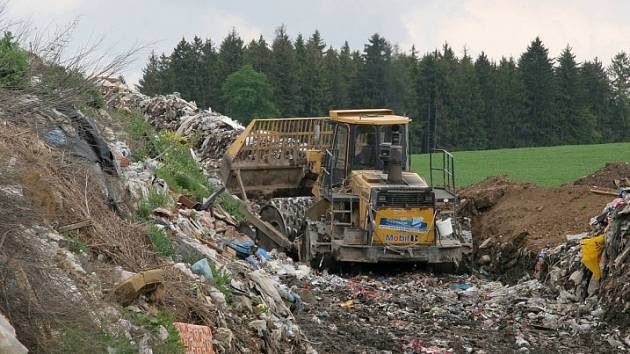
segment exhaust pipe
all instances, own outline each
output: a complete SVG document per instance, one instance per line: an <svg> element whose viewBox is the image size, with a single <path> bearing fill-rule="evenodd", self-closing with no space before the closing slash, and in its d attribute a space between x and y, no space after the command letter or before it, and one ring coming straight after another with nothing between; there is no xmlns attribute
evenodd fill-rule
<svg viewBox="0 0 630 354"><path fill-rule="evenodd" d="M388 170L387 172L388 176L388 182L394 184L403 184L402 173L402 147L400 144L400 133L398 124L392 127L392 141L390 149L389 157Z"/></svg>
<svg viewBox="0 0 630 354"><path fill-rule="evenodd" d="M390 158L388 166L389 167L388 176L388 182L394 184L403 184L402 173L402 147L399 145L392 145L390 151Z"/></svg>

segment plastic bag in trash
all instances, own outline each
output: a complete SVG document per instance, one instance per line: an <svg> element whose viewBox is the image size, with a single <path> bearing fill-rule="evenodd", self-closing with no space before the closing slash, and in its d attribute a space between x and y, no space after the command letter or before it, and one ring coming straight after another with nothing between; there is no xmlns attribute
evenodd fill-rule
<svg viewBox="0 0 630 354"><path fill-rule="evenodd" d="M239 258L244 259L251 255L253 253L253 249L255 246L254 242L250 240L245 240L247 241L235 241L231 242L228 246L236 251Z"/></svg>
<svg viewBox="0 0 630 354"><path fill-rule="evenodd" d="M211 281L213 280L213 274L209 263L207 259L208 258L203 258L192 265L191 269L194 274L200 275Z"/></svg>
<svg viewBox="0 0 630 354"><path fill-rule="evenodd" d="M582 257L581 261L593 274L594 280L599 280L601 276L601 272L599 264L602 252L604 247L605 241L605 236L603 234L590 238L581 240L580 243L582 246Z"/></svg>
<svg viewBox="0 0 630 354"><path fill-rule="evenodd" d="M56 129L52 130L45 134L45 139L50 143L57 146L62 146L67 144L67 138L65 132L60 128L54 128Z"/></svg>

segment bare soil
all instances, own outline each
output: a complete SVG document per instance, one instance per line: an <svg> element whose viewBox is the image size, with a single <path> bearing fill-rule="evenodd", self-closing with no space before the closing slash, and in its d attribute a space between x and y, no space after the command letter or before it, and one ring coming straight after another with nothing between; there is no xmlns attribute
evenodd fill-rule
<svg viewBox="0 0 630 354"><path fill-rule="evenodd" d="M572 185L555 188L539 187L526 182L512 181L504 177L491 177L460 192L462 203L462 214L472 217L473 234L477 246L491 236L496 243L517 243L529 249L537 251L545 247L552 247L566 242L566 235L588 231L590 218L600 213L603 208L613 197L591 193L586 185Z"/></svg>
<svg viewBox="0 0 630 354"><path fill-rule="evenodd" d="M615 189L624 186L628 186L630 174L630 163L622 162L616 162L612 163L609 163L604 167L592 174L583 177L574 182L575 185L595 186L605 188L611 188Z"/></svg>

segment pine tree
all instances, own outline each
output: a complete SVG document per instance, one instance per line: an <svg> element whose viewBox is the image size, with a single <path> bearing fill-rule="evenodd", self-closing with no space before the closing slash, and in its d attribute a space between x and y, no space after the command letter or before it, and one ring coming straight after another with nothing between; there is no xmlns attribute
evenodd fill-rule
<svg viewBox="0 0 630 354"><path fill-rule="evenodd" d="M376 108L385 106L386 102L386 77L391 61L392 47L386 40L377 33L375 33L370 38L364 48L363 57L363 64L360 70L359 79L362 90L362 104L368 107Z"/></svg>
<svg viewBox="0 0 630 354"><path fill-rule="evenodd" d="M613 137L614 141L618 141L628 137L627 131L630 126L630 57L625 52L621 52L615 55L608 70L611 84L611 89L613 109L613 114L617 122Z"/></svg>
<svg viewBox="0 0 630 354"><path fill-rule="evenodd" d="M268 73L270 69L272 52L262 35L260 35L257 41L253 40L248 44L244 54L245 59L245 63L251 65L255 71L264 73Z"/></svg>
<svg viewBox="0 0 630 354"><path fill-rule="evenodd" d="M482 114L483 102L480 95L479 86L475 73L475 68L471 58L466 52L456 67L456 71L451 75L447 81L451 105L448 110L449 115L446 118L450 121L449 127L451 130L444 133L443 145L449 149L475 150L485 148L487 144L486 128L483 121Z"/></svg>
<svg viewBox="0 0 630 354"><path fill-rule="evenodd" d="M415 56L415 49L412 49L412 56L407 55L396 46L393 47L390 66L388 65L385 77L385 86L384 90L385 96L385 106L388 107L401 114L409 114L413 111L412 107L415 101L415 92L411 76L413 68L417 59Z"/></svg>
<svg viewBox="0 0 630 354"><path fill-rule="evenodd" d="M188 100L194 100L195 82L196 80L194 71L196 59L192 46L183 37L174 50L170 57L170 62L169 66L171 73L172 83L171 81L172 90L180 93L182 97Z"/></svg>
<svg viewBox="0 0 630 354"><path fill-rule="evenodd" d="M525 88L523 83L515 61L511 56L508 60L504 57L500 62L496 74L496 90L495 113L497 118L494 128L488 131L489 137L492 137L493 147L519 147L528 146L527 137L521 133L527 118L527 102Z"/></svg>
<svg viewBox="0 0 630 354"><path fill-rule="evenodd" d="M412 122L411 129L411 136L410 140L413 145L413 151L429 152L434 145L433 143L437 102L437 83L441 78L441 74L438 67L438 51L432 53L428 53L423 56L414 70L412 79L414 85L416 101L414 106L416 111L413 115L416 119Z"/></svg>
<svg viewBox="0 0 630 354"><path fill-rule="evenodd" d="M610 105L611 97L611 92L610 83L607 76L606 71L601 62L596 58L592 61L585 61L582 66L579 72L584 91L583 98L585 107L594 115L599 136L594 136L594 142L604 142L609 141L615 136L615 121L611 117Z"/></svg>
<svg viewBox="0 0 630 354"><path fill-rule="evenodd" d="M557 90L555 85L553 69L553 60L549 58L547 50L538 36L527 48L527 50L521 56L518 63L519 70L525 87L525 91L527 102L527 118L522 127L523 135L526 141L534 145L555 145L562 141L559 139L561 127L557 118L557 113L555 107Z"/></svg>
<svg viewBox="0 0 630 354"><path fill-rule="evenodd" d="M437 54L437 60L438 78L436 81L436 94L434 104L434 111L432 116L434 123L432 132L433 146L440 148L447 148L452 150L457 147L458 142L455 140L457 132L455 131L457 115L456 102L458 98L455 92L455 85L459 62L452 49L446 42L442 47L442 51Z"/></svg>
<svg viewBox="0 0 630 354"><path fill-rule="evenodd" d="M306 115L305 102L305 98L307 94L308 84L305 80L306 75L305 71L306 63L306 46L302 34L298 34L295 41L296 78L297 82L296 81L297 93L293 99L296 111L295 110L295 115L302 116Z"/></svg>
<svg viewBox="0 0 630 354"><path fill-rule="evenodd" d="M322 114L327 114L332 109L343 107L338 104L341 94L345 95L347 91L341 92L345 84L342 81L342 74L338 52L331 47L330 46L324 55L322 63L322 77L323 81L322 96Z"/></svg>
<svg viewBox="0 0 630 354"><path fill-rule="evenodd" d="M482 101L480 109L480 113L484 123L486 132L488 136L488 148L495 148L499 147L497 138L500 133L497 129L498 127L498 117L496 113L496 65L490 61L484 52L482 51L476 60L474 65L476 78L478 83Z"/></svg>
<svg viewBox="0 0 630 354"><path fill-rule="evenodd" d="M276 31L276 36L272 44L272 58L269 73L269 80L272 84L275 103L282 116L288 116L295 115L298 109L295 99L298 92L297 79L297 68L294 48L289 38L285 27L281 26Z"/></svg>
<svg viewBox="0 0 630 354"><path fill-rule="evenodd" d="M560 129L560 143L565 144L592 143L599 135L595 121L595 117L589 109L584 104L584 91L583 83L581 79L578 64L575 60L575 56L568 45L562 52L558 60L559 65L556 69L556 80L558 89L557 98L557 105Z"/></svg>
<svg viewBox="0 0 630 354"><path fill-rule="evenodd" d="M338 79L339 81L339 95L336 99L336 106L346 108L358 108L353 104L358 100L354 99L356 94L353 90L358 86L358 76L360 61L358 52L353 54L346 40L339 53L339 57L340 75Z"/></svg>
<svg viewBox="0 0 630 354"><path fill-rule="evenodd" d="M218 86L222 86L228 75L238 70L243 66L244 56L244 43L234 28L232 31L225 37L220 46L217 58L217 73L216 78ZM218 105L218 109L222 110L224 106L223 104L223 100L221 100Z"/></svg>
<svg viewBox="0 0 630 354"><path fill-rule="evenodd" d="M321 116L324 112L324 89L323 66L323 51L325 44L321 38L320 32L316 30L306 43L304 57L304 64L302 68L302 95L304 106L304 116Z"/></svg>
<svg viewBox="0 0 630 354"><path fill-rule="evenodd" d="M201 104L202 107L215 109L219 105L221 92L221 88L217 79L218 63L217 54L214 45L210 39L206 39L203 44L201 52L200 72L201 90L203 97Z"/></svg>
<svg viewBox="0 0 630 354"><path fill-rule="evenodd" d="M137 88L140 92L144 94L149 96L153 96L161 93L161 84L159 74L159 60L156 54L152 51L147 64L143 71L143 77L139 81Z"/></svg>
<svg viewBox="0 0 630 354"><path fill-rule="evenodd" d="M166 56L164 53L160 55L158 62L158 76L160 84L160 94L165 94L173 92L173 74L170 63L171 63L170 56Z"/></svg>
<svg viewBox="0 0 630 354"><path fill-rule="evenodd" d="M201 107L207 106L206 101L206 91L203 78L203 66L202 68L203 49L204 43L200 37L196 36L195 35L191 44L192 56L191 66L189 70L192 72L191 91L191 99L195 101Z"/></svg>

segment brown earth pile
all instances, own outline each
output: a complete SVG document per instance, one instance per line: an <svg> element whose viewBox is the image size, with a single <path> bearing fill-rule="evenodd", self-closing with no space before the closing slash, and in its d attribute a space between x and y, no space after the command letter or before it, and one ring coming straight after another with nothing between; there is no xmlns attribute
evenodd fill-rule
<svg viewBox="0 0 630 354"><path fill-rule="evenodd" d="M590 218L598 214L612 197L599 195L590 192L588 186L565 186L557 188L539 187L526 182L512 181L504 177L491 177L460 192L462 200L462 212L472 217L473 223L473 233L476 243L480 244L488 238L493 238L495 242L512 242L524 233L528 234L523 240L523 245L534 250L539 250L546 246L556 246L566 241L566 235L588 231Z"/></svg>
<svg viewBox="0 0 630 354"><path fill-rule="evenodd" d="M509 180L505 177L491 177L459 192L462 200L460 213L471 218L474 241L475 258L485 271L489 272L502 281L512 282L533 271L540 250L566 243L566 235L577 234L588 231L590 218L599 214L604 206L611 200L610 196L591 193L588 186L565 186L557 188L539 187L527 182Z"/></svg>
<svg viewBox="0 0 630 354"><path fill-rule="evenodd" d="M617 189L617 188L630 186L630 163L622 162L615 162L613 163L609 163L605 166L592 174L583 177L574 182L575 185L579 185L592 186Z"/></svg>

